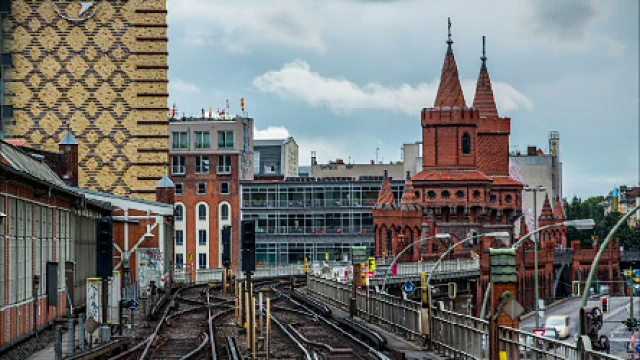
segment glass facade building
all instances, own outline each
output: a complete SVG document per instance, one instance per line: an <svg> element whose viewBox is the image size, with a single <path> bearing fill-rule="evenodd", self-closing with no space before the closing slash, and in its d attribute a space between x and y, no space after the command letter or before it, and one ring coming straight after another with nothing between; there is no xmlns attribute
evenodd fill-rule
<svg viewBox="0 0 640 360"><path fill-rule="evenodd" d="M334 178L288 178L283 181L242 181L242 219L256 220L257 265L279 265L303 263L306 256L313 261L331 260L348 260L351 246L366 246L373 252L374 241L372 209L378 197L383 177L364 176L357 178L346 177ZM404 188L404 181L392 181L392 188L398 203Z"/></svg>

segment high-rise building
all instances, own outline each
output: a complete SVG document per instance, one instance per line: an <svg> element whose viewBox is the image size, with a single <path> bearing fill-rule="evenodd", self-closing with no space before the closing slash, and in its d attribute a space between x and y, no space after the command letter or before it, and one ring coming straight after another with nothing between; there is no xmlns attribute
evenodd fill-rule
<svg viewBox="0 0 640 360"><path fill-rule="evenodd" d="M2 0L0 4L0 16L3 22L2 45L0 113L0 137L25 139L28 146L55 151L69 130L79 141L79 187L152 200L155 195L155 186L162 177L169 150L167 16L166 0L60 1L44 0Z"/></svg>

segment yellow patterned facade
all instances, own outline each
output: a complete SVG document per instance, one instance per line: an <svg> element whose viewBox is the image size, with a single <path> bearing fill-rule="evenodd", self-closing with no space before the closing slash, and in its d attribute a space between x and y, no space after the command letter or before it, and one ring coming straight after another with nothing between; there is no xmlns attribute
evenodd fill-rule
<svg viewBox="0 0 640 360"><path fill-rule="evenodd" d="M87 1L11 0L11 13L3 18L3 51L13 53L13 67L4 70L6 103L15 107L13 120L5 121L5 137L24 138L30 146L55 151L69 128L79 141L79 181L81 187L118 194L153 200L157 182L162 177L169 153L167 13L166 0L107 0Z"/></svg>

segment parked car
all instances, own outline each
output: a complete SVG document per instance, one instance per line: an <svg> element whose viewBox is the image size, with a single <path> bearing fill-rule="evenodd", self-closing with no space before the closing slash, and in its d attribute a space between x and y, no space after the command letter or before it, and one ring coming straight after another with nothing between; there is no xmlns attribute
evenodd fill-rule
<svg viewBox="0 0 640 360"><path fill-rule="evenodd" d="M545 324L545 328L555 328L558 333L560 339L567 339L570 335L570 320L569 316L565 315L555 315L547 317Z"/></svg>

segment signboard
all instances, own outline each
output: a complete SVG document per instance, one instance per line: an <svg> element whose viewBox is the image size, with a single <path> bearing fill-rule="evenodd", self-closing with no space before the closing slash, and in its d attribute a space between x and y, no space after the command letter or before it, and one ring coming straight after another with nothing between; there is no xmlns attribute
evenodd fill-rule
<svg viewBox="0 0 640 360"><path fill-rule="evenodd" d="M366 262L367 260L367 255L366 246L353 246L351 247L352 253L352 264L361 264Z"/></svg>
<svg viewBox="0 0 640 360"><path fill-rule="evenodd" d="M408 281L405 285L403 289L404 291L407 295L411 295L415 292L416 288L416 287L412 282Z"/></svg>
<svg viewBox="0 0 640 360"><path fill-rule="evenodd" d="M503 310L505 313L510 318L514 320L521 316L524 311L523 307L522 307L516 299L511 299L505 306Z"/></svg>
<svg viewBox="0 0 640 360"><path fill-rule="evenodd" d="M132 310L136 310L138 308L139 304L134 298L133 300L132 298L131 303L130 309Z"/></svg>

